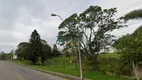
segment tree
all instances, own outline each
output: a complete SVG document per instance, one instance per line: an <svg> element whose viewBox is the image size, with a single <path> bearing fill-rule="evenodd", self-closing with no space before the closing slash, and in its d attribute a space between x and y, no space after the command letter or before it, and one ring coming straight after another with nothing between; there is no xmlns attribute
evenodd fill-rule
<svg viewBox="0 0 142 80"><path fill-rule="evenodd" d="M0 60L7 60L11 59L11 54L10 53L6 53L3 51L1 51L0 54Z"/></svg>
<svg viewBox="0 0 142 80"><path fill-rule="evenodd" d="M129 20L138 19L142 19L142 9L136 9L138 10L134 10L128 13L123 17L120 17L127 21ZM137 80L139 80L139 78L137 74L137 71L135 70L135 74L137 78ZM133 67L135 68L135 66ZM137 30L136 29L136 31L137 31Z"/></svg>
<svg viewBox="0 0 142 80"><path fill-rule="evenodd" d="M64 20L59 27L60 31L58 34L58 38L57 41L60 45L64 45L66 43L64 50L64 53L65 51L68 55L69 56L73 56L73 57L75 61L75 66L77 69L77 63L78 59L77 61L78 53L78 43L77 45L78 41L78 38L82 39L81 38L82 36L80 31L78 30L79 28L75 25L77 24L79 20L77 19L78 15L76 14L74 14L72 15L66 19L65 18L65 22ZM78 35L79 33L80 37Z"/></svg>
<svg viewBox="0 0 142 80"><path fill-rule="evenodd" d="M69 49L65 46L62 51L63 52L63 56L64 55L67 57L71 58L72 55L71 54L69 51Z"/></svg>
<svg viewBox="0 0 142 80"><path fill-rule="evenodd" d="M15 54L17 55L18 59L23 60L21 59L30 60L33 62L34 61L32 61L35 57L36 61L40 58L42 60L38 61L43 64L44 64L44 60L45 61L49 58L51 58L51 48L47 43L45 40L41 39L40 38L37 34L35 35L38 37L34 37L34 40L32 37L31 42L32 43L27 42L23 42L19 43L17 49L16 48L16 53ZM30 52L34 52L35 53L30 53ZM33 33L35 32L32 33L34 34L37 32ZM34 65L36 63L35 61ZM38 42L39 41L41 42Z"/></svg>
<svg viewBox="0 0 142 80"><path fill-rule="evenodd" d="M113 17L116 11L116 8L106 9L101 9L101 7L97 6L90 6L90 7L78 16L79 15L75 14L72 15L68 18L63 21L59 27L60 31L58 34L58 39L57 41L62 44L70 40L74 40L75 42L78 38L80 39L80 43L81 47L82 48L84 49L84 53L88 55L95 54L97 53L107 45L111 43L111 38L114 36L108 33L114 30L125 26L120 25L118 24L123 23L119 20L115 20L114 17Z"/></svg>
<svg viewBox="0 0 142 80"><path fill-rule="evenodd" d="M121 53L122 53L122 58L120 59L124 59L123 60L127 65L128 63L130 67L132 72L137 79L138 80L139 80L137 69L138 63L140 61L142 61L141 56L142 58L142 26L141 26L135 30L132 34L129 34L124 36L119 39L118 40L115 47L116 47L117 50Z"/></svg>
<svg viewBox="0 0 142 80"><path fill-rule="evenodd" d="M11 57L10 55L10 59L13 59L13 54L17 51L11 50L10 53Z"/></svg>
<svg viewBox="0 0 142 80"><path fill-rule="evenodd" d="M52 53L53 58L54 57L59 57L57 56L61 55L55 43L53 46Z"/></svg>
<svg viewBox="0 0 142 80"><path fill-rule="evenodd" d="M5 53L0 55L1 58L0 59L3 60L7 60L7 55Z"/></svg>
<svg viewBox="0 0 142 80"><path fill-rule="evenodd" d="M126 21L136 19L142 19L142 9L136 9L138 10L134 10L128 13L124 16L124 18Z"/></svg>
<svg viewBox="0 0 142 80"><path fill-rule="evenodd" d="M42 58L41 63L44 64L44 60L45 61L50 58L52 57L51 52L51 48L47 43L46 41L42 39L41 41L42 45L42 49L41 60Z"/></svg>
<svg viewBox="0 0 142 80"><path fill-rule="evenodd" d="M16 53L14 53L18 56L16 57L21 60L24 59L28 60L29 58L29 45L31 45L27 42L21 42L20 44L19 42L17 49L16 48Z"/></svg>
<svg viewBox="0 0 142 80"><path fill-rule="evenodd" d="M70 41L71 42L66 42L66 46L65 44L63 51L64 55L65 55L70 58L70 57L74 57L75 60L77 55L78 50L77 52L78 48L77 50L77 44L74 43ZM77 42L76 41L76 43L77 43Z"/></svg>
<svg viewBox="0 0 142 80"><path fill-rule="evenodd" d="M42 56L42 46L40 36L36 30L34 30L31 35L30 38L30 42L29 40L30 43L29 56L30 54L29 59L33 62L31 63L36 64L38 60L38 58Z"/></svg>
<svg viewBox="0 0 142 80"><path fill-rule="evenodd" d="M1 51L0 54L0 59L3 60L7 60L7 55L3 52L5 51Z"/></svg>
<svg viewBox="0 0 142 80"><path fill-rule="evenodd" d="M7 58L8 60L12 59L13 55L14 54L8 53L6 53Z"/></svg>
<svg viewBox="0 0 142 80"><path fill-rule="evenodd" d="M77 55L78 51L78 47L76 43L78 42L72 41L74 42L69 41L71 42L66 42L66 44L63 51L63 54L69 57L69 58L72 57L74 58L73 62L75 63L75 67L77 70L78 58L78 53Z"/></svg>
<svg viewBox="0 0 142 80"><path fill-rule="evenodd" d="M118 29L125 26L124 25L120 24L124 22L120 19L114 19L114 16L116 12L116 8L106 9L102 9L101 7L97 6L91 6L82 13L80 15L74 14L69 17L62 22L59 27L60 30L58 34L58 38L57 41L62 45L67 42L70 41L72 41L73 42L78 40L79 38L79 43L81 47L80 49L82 53L85 57L88 57L93 55L98 56L98 53L108 45L111 45L113 41L112 39L114 36L109 33L115 29ZM98 57L93 58L96 60L97 60ZM77 44L76 46L78 47ZM96 65L95 63L93 64ZM95 62L97 61L93 61Z"/></svg>

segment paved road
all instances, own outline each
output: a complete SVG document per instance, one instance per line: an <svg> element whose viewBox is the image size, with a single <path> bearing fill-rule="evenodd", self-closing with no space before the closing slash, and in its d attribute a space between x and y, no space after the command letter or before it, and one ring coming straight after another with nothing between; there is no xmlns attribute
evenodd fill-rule
<svg viewBox="0 0 142 80"><path fill-rule="evenodd" d="M5 61L0 61L0 80L66 80L66 79L52 75L48 74L38 71L27 68L11 62Z"/></svg>

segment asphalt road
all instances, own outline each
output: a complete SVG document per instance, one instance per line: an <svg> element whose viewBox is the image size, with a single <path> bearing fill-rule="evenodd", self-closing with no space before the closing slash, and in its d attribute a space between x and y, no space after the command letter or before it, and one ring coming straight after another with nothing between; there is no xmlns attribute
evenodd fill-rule
<svg viewBox="0 0 142 80"><path fill-rule="evenodd" d="M56 76L49 74L34 70L30 69L14 63L6 61L0 61L0 80L66 80L66 79Z"/></svg>

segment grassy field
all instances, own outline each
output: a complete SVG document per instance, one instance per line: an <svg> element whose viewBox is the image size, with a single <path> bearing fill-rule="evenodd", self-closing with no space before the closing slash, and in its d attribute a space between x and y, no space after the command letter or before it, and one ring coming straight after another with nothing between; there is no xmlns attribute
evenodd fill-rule
<svg viewBox="0 0 142 80"><path fill-rule="evenodd" d="M120 58L120 54L114 53L108 53L106 54L100 54L99 57L108 58Z"/></svg>
<svg viewBox="0 0 142 80"><path fill-rule="evenodd" d="M78 69L75 68L75 64L71 63L70 62L71 59L65 57L63 58L54 58L50 61L44 65L31 65L30 62L26 61L22 61L14 60L15 62L29 66L42 69L50 71L62 73L76 76L79 76L79 69ZM107 75L102 72L97 72L85 70L83 72L84 77L92 80L133 80L135 79L121 77L116 75ZM64 59L65 68L63 68L63 61ZM109 56L105 54L104 56L104 54L100 56L102 56L104 57L105 56ZM77 65L78 67L79 68L79 65Z"/></svg>

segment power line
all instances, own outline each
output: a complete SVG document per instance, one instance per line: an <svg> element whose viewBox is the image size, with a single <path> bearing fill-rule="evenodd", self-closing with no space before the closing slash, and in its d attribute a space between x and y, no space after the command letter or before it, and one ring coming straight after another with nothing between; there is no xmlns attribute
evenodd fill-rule
<svg viewBox="0 0 142 80"><path fill-rule="evenodd" d="M127 6L120 9L119 12L119 13L125 11L127 9L129 9L135 6L137 6L141 4L142 4L142 0L138 1Z"/></svg>
<svg viewBox="0 0 142 80"><path fill-rule="evenodd" d="M124 7L118 10L120 12L116 12L115 16L118 17L118 13L119 15L120 13L129 9L135 6L137 6L141 4L142 4L142 0L135 2ZM140 8L142 8L141 6Z"/></svg>

